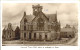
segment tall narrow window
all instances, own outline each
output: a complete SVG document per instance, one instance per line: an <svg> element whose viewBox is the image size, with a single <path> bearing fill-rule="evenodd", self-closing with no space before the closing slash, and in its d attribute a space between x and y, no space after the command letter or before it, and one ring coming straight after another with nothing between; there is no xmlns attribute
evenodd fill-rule
<svg viewBox="0 0 80 50"><path fill-rule="evenodd" d="M31 33L29 33L29 39L31 39Z"/></svg>
<svg viewBox="0 0 80 50"><path fill-rule="evenodd" d="M42 18L38 18L38 24L37 22L38 30L44 30L44 20Z"/></svg>
<svg viewBox="0 0 80 50"><path fill-rule="evenodd" d="M24 26L24 30L26 30L26 26Z"/></svg>
<svg viewBox="0 0 80 50"><path fill-rule="evenodd" d="M24 33L24 38L26 38L26 33Z"/></svg>
<svg viewBox="0 0 80 50"><path fill-rule="evenodd" d="M42 36L40 34L39 37L40 41L42 38Z"/></svg>
<svg viewBox="0 0 80 50"><path fill-rule="evenodd" d="M47 40L47 35L45 35L45 39Z"/></svg>
<svg viewBox="0 0 80 50"><path fill-rule="evenodd" d="M36 33L34 33L34 39L36 39Z"/></svg>
<svg viewBox="0 0 80 50"><path fill-rule="evenodd" d="M27 21L27 20L25 17L24 22L25 25Z"/></svg>

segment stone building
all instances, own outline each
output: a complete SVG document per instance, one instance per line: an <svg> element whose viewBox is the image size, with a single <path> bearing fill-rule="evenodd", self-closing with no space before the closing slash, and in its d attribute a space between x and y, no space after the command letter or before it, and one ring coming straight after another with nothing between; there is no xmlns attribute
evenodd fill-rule
<svg viewBox="0 0 80 50"><path fill-rule="evenodd" d="M72 27L69 25L67 23L65 27L61 29L61 33L60 34L61 38L74 38L75 36L76 30L74 26Z"/></svg>
<svg viewBox="0 0 80 50"><path fill-rule="evenodd" d="M15 34L12 28L12 24L10 23L9 22L7 27L3 29L3 33L2 36L3 40L11 40L15 39Z"/></svg>
<svg viewBox="0 0 80 50"><path fill-rule="evenodd" d="M43 7L38 4L39 5L32 5L33 11L33 15L26 15L26 12L24 12L24 14L20 22L20 39L23 40L50 40L59 39L60 35L60 22L57 21L57 12L54 14L44 14L42 11Z"/></svg>

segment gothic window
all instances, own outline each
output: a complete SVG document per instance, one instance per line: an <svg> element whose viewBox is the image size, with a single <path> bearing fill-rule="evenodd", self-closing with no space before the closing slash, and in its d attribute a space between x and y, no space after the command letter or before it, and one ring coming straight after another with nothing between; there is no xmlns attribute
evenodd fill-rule
<svg viewBox="0 0 80 50"><path fill-rule="evenodd" d="M24 33L24 38L26 38L26 33Z"/></svg>
<svg viewBox="0 0 80 50"><path fill-rule="evenodd" d="M31 39L31 33L29 33L29 39Z"/></svg>
<svg viewBox="0 0 80 50"><path fill-rule="evenodd" d="M24 30L26 30L26 26L24 26Z"/></svg>
<svg viewBox="0 0 80 50"><path fill-rule="evenodd" d="M42 36L40 34L39 37L40 41L42 38Z"/></svg>
<svg viewBox="0 0 80 50"><path fill-rule="evenodd" d="M47 35L45 35L45 39L47 40Z"/></svg>
<svg viewBox="0 0 80 50"><path fill-rule="evenodd" d="M37 22L38 30L44 30L44 20L42 18L38 18L38 24Z"/></svg>
<svg viewBox="0 0 80 50"><path fill-rule="evenodd" d="M27 20L25 17L24 22L25 25L27 21Z"/></svg>
<svg viewBox="0 0 80 50"><path fill-rule="evenodd" d="M36 38L36 33L34 33L34 38Z"/></svg>

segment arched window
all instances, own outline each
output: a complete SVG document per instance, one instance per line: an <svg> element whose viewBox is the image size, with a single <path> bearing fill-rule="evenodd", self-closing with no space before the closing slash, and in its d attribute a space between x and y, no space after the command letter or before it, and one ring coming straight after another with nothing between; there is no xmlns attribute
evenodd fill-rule
<svg viewBox="0 0 80 50"><path fill-rule="evenodd" d="M29 33L29 39L31 39L31 33Z"/></svg>
<svg viewBox="0 0 80 50"><path fill-rule="evenodd" d="M26 26L24 26L24 30L26 30Z"/></svg>
<svg viewBox="0 0 80 50"><path fill-rule="evenodd" d="M25 17L24 22L25 25L27 21L27 20Z"/></svg>
<svg viewBox="0 0 80 50"><path fill-rule="evenodd" d="M40 34L39 37L40 41L42 38L42 36Z"/></svg>
<svg viewBox="0 0 80 50"><path fill-rule="evenodd" d="M36 33L34 33L34 39L36 39Z"/></svg>
<svg viewBox="0 0 80 50"><path fill-rule="evenodd" d="M24 38L26 38L26 33L24 33Z"/></svg>
<svg viewBox="0 0 80 50"><path fill-rule="evenodd" d="M45 40L47 40L47 35L45 35Z"/></svg>
<svg viewBox="0 0 80 50"><path fill-rule="evenodd" d="M24 17L24 30L26 30L26 25L25 25L27 21L26 17L25 19Z"/></svg>
<svg viewBox="0 0 80 50"><path fill-rule="evenodd" d="M38 24L37 22L38 30L44 30L44 20L42 18L38 18Z"/></svg>

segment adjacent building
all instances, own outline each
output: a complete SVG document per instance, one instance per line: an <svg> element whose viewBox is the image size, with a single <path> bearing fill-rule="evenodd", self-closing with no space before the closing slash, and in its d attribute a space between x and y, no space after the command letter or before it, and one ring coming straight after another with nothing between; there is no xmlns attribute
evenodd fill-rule
<svg viewBox="0 0 80 50"><path fill-rule="evenodd" d="M75 36L76 30L74 26L72 28L70 25L66 24L66 26L61 29L60 37L63 38L74 38Z"/></svg>
<svg viewBox="0 0 80 50"><path fill-rule="evenodd" d="M12 28L12 24L10 23L9 22L7 27L3 29L3 33L2 36L3 40L11 40L15 39L15 33Z"/></svg>

